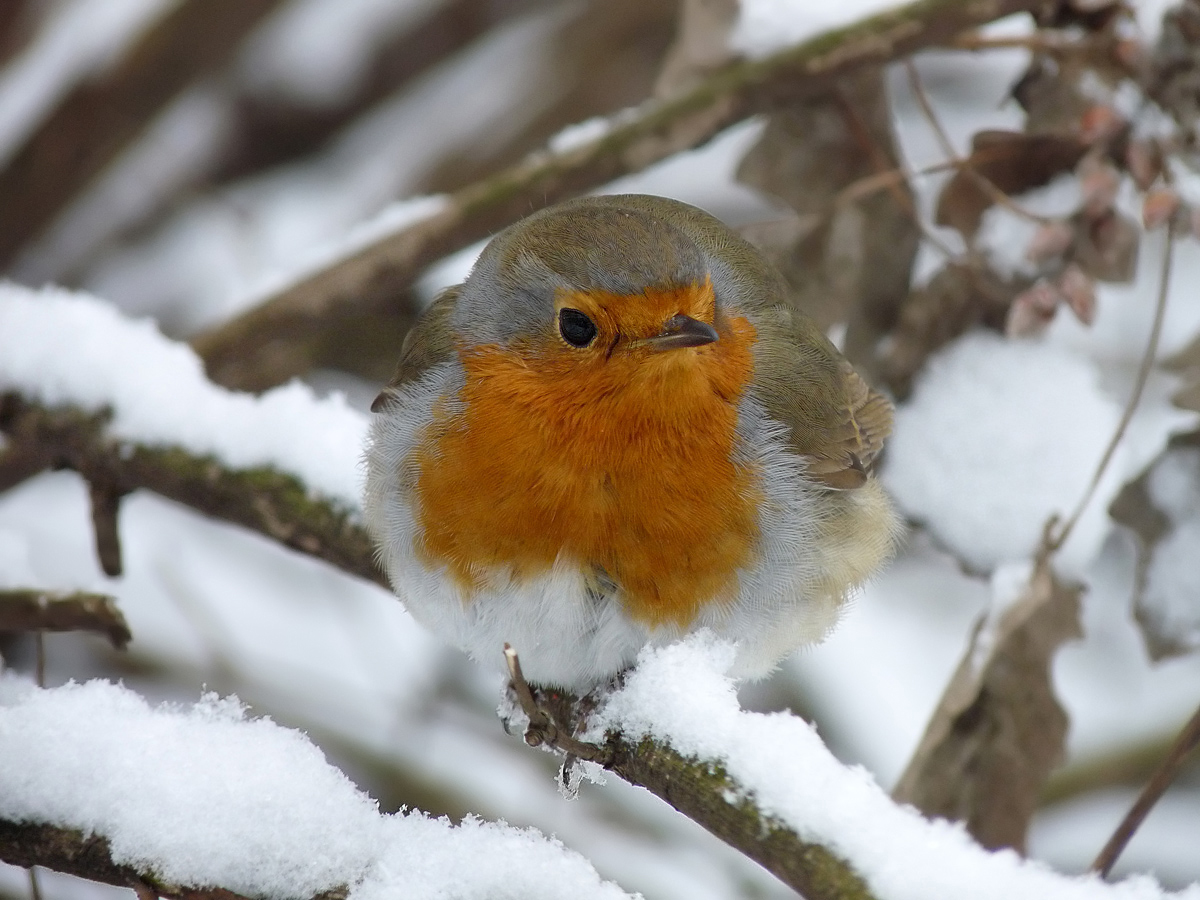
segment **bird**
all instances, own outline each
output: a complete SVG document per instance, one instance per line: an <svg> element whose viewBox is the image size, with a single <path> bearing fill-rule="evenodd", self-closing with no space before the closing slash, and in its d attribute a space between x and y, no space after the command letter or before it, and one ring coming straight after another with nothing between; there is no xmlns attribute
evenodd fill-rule
<svg viewBox="0 0 1200 900"><path fill-rule="evenodd" d="M375 400L365 456L364 518L392 587L417 621L476 660L503 671L503 645L517 649L528 682L582 693L602 686L633 665L641 648L666 644L703 629L735 645L732 678L764 678L789 652L825 638L851 595L892 555L898 529L896 513L871 468L892 426L892 403L864 380L813 321L792 305L784 279L759 251L712 215L680 201L649 195L608 195L570 200L535 212L494 235L463 282L439 294L404 338L395 375Z"/></svg>

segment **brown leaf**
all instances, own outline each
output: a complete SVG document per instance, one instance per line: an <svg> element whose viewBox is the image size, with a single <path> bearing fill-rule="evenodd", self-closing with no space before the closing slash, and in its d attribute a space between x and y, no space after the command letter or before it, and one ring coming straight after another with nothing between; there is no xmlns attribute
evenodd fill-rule
<svg viewBox="0 0 1200 900"><path fill-rule="evenodd" d="M1056 281L1057 289L1078 320L1083 324L1089 326L1094 322L1096 306L1096 293L1094 281L1077 265L1073 263L1064 269Z"/></svg>
<svg viewBox="0 0 1200 900"><path fill-rule="evenodd" d="M1115 522L1127 529L1133 537L1137 548L1137 556L1132 603L1134 618L1137 623L1147 650L1152 659L1159 660L1193 652L1195 647L1163 627L1160 618L1146 607L1147 576L1157 545L1170 532L1171 524L1167 516L1155 506L1149 491L1148 482L1151 471L1165 455L1178 448L1200 446L1200 431L1173 436L1164 452L1137 478L1125 485L1110 505L1108 512Z"/></svg>
<svg viewBox="0 0 1200 900"><path fill-rule="evenodd" d="M1046 279L1041 279L1014 299L1009 309L1005 324L1005 333L1010 337L1025 337L1039 334L1052 321L1059 305L1064 299L1057 286Z"/></svg>
<svg viewBox="0 0 1200 900"><path fill-rule="evenodd" d="M950 264L934 276L926 286L912 291L903 302L896 325L882 344L880 352L880 375L896 396L903 399L909 393L913 380L929 356L945 344L979 324L997 330L1004 328L1008 311L1015 296L1030 285L1027 279L1007 281L991 270L981 270L958 264Z"/></svg>
<svg viewBox="0 0 1200 900"><path fill-rule="evenodd" d="M1013 603L977 624L969 646L938 705L913 758L893 793L897 802L911 803L927 815L964 821L969 832L985 847L1024 849L1027 828L1046 777L1062 758L1068 718L1053 693L1050 665L1060 644L1081 635L1078 606L1081 588L1060 583L1045 559L1039 559L1024 590Z"/></svg>
<svg viewBox="0 0 1200 900"><path fill-rule="evenodd" d="M789 249L776 246L772 255L792 288L798 304L824 322L846 322L845 353L869 378L877 367L876 350L880 338L895 325L899 307L905 298L921 234L914 218L914 203L909 185L901 180L850 203L838 203L842 189L867 177L896 170L899 162L891 131L891 115L881 71L869 71L842 82L837 95L794 104L770 116L759 140L739 164L737 180L784 200L798 215L795 241Z"/></svg>
<svg viewBox="0 0 1200 900"><path fill-rule="evenodd" d="M1177 192L1168 188L1159 188L1147 192L1143 198L1142 219L1144 228L1151 230L1160 226L1170 221L1180 209L1181 201Z"/></svg>
<svg viewBox="0 0 1200 900"><path fill-rule="evenodd" d="M1164 159L1161 145L1155 140L1131 140L1126 149L1125 159L1127 170L1139 189L1145 191L1156 181L1162 171Z"/></svg>
<svg viewBox="0 0 1200 900"><path fill-rule="evenodd" d="M1099 281L1125 283L1131 281L1135 273L1142 230L1139 225L1121 213L1112 210L1096 219L1082 219L1071 258L1087 273Z"/></svg>
<svg viewBox="0 0 1200 900"><path fill-rule="evenodd" d="M1078 128L1081 140L1088 145L1094 145L1108 142L1127 128L1129 123L1113 107L1103 104L1097 104L1087 108L1080 117Z"/></svg>
<svg viewBox="0 0 1200 900"><path fill-rule="evenodd" d="M1060 134L1031 134L1001 131L981 131L974 136L971 153L966 162L970 169L984 177L1005 194L1015 195L1046 184L1058 175L1071 170L1083 155L1086 146L1077 138ZM948 181L939 198L936 211L936 224L955 228L969 240L976 234L984 213L993 203L992 197L969 171L959 171Z"/></svg>
<svg viewBox="0 0 1200 900"><path fill-rule="evenodd" d="M1082 195L1082 207L1085 218L1094 219L1103 216L1111 210L1120 186L1121 177L1119 172L1109 161L1090 153L1082 159L1077 168Z"/></svg>
<svg viewBox="0 0 1200 900"><path fill-rule="evenodd" d="M1026 250L1026 258L1032 262L1042 262L1060 257L1065 253L1074 241L1075 229L1070 223L1062 220L1054 220L1038 227Z"/></svg>

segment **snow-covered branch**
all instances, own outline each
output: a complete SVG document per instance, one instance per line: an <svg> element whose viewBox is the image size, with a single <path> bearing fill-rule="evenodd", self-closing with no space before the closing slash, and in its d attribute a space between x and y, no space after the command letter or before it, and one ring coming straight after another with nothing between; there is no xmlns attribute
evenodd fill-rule
<svg viewBox="0 0 1200 900"><path fill-rule="evenodd" d="M35 292L11 286L0 288L0 427L8 442L0 456L0 484L10 484L50 467L72 467L93 486L93 502L146 488L209 515L249 527L289 547L323 559L349 573L382 583L369 538L357 523L358 461L366 421L336 397L318 401L307 388L292 384L259 398L231 393L208 382L195 355L186 346L167 340L146 322L130 322L102 303L60 291Z"/></svg>
<svg viewBox="0 0 1200 900"><path fill-rule="evenodd" d="M295 550L320 558L351 574L386 585L375 563L373 545L349 507L313 493L295 476L272 467L236 468L181 444L151 445L120 437L111 427L111 416L105 412L91 413L72 406L49 408L32 404L16 393L0 394L0 430L9 438L9 446L0 457L0 481L4 476L9 453L26 478L37 472L24 463L30 459L41 460L40 469L69 468L79 472L93 487L93 505L97 494L115 498L138 489L147 489L208 515L252 529ZM97 522L97 544L102 559L106 556L101 527Z"/></svg>
<svg viewBox="0 0 1200 900"><path fill-rule="evenodd" d="M123 648L132 638L129 628L114 599L108 595L83 592L65 594L32 589L0 590L0 632L53 631L90 631L103 635L118 649Z"/></svg>

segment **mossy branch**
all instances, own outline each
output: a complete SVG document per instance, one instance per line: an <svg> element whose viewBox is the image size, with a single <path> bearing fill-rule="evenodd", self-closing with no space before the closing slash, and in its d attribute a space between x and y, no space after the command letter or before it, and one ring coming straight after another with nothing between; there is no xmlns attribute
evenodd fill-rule
<svg viewBox="0 0 1200 900"><path fill-rule="evenodd" d="M326 561L345 572L387 587L386 579L376 566L373 545L365 530L355 521L354 511L332 500L313 495L297 477L267 468L231 469L212 457L199 455L182 447L141 445L116 438L109 433L106 415L89 413L71 407L45 408L12 393L0 396L0 427L9 442L0 457L0 485L11 485L18 475L26 477L48 468L68 468L77 471L91 484L102 484L107 495L120 496L137 489L147 489L213 517L244 526L286 546ZM17 472L8 471L10 461Z"/></svg>
<svg viewBox="0 0 1200 900"><path fill-rule="evenodd" d="M634 743L618 735L610 739L611 758L605 767L630 783L647 789L684 815L759 864L809 900L871 900L874 896L852 865L821 844L802 840L794 830L765 813L719 765L681 756L671 747L646 738Z"/></svg>
<svg viewBox="0 0 1200 900"><path fill-rule="evenodd" d="M726 128L753 115L831 90L843 77L867 67L880 65L930 46L945 45L963 31L1015 13L1036 11L1046 5L1044 0L920 0L832 31L759 60L738 62L717 71L681 94L647 103L615 118L606 134L561 152L537 152L521 163L451 194L444 210L392 234L286 288L244 314L196 338L193 343L215 381L235 388L261 390L294 376L313 353L295 349L321 343L329 329L349 320L397 311L415 278L431 263L482 238L537 209L581 193L707 141Z"/></svg>
<svg viewBox="0 0 1200 900"><path fill-rule="evenodd" d="M0 818L0 860L13 865L27 868L38 866L97 882L135 889L140 900L150 897L161 897L173 900L247 900L244 895L219 887L198 888L167 883L150 872L113 862L108 841L103 835L86 835L80 831L43 824L11 821ZM347 889L336 889L319 894L311 900L344 900L348 893Z"/></svg>
<svg viewBox="0 0 1200 900"><path fill-rule="evenodd" d="M49 631L53 632L76 631L88 631L103 635L116 649L124 649L132 638L128 625L114 598L107 595L87 592L60 593L36 589L0 590L0 633Z"/></svg>

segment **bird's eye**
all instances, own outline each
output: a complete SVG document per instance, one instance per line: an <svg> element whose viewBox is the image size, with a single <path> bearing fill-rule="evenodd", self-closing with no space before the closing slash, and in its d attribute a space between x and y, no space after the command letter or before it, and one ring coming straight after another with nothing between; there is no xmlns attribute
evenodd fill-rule
<svg viewBox="0 0 1200 900"><path fill-rule="evenodd" d="M597 330L596 326L588 316L578 310L570 308L562 308L559 313L559 329L562 336L572 346L583 348L590 344L596 336Z"/></svg>

